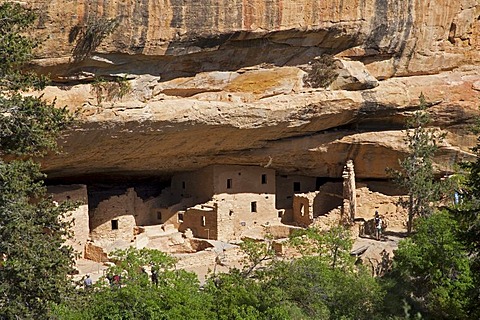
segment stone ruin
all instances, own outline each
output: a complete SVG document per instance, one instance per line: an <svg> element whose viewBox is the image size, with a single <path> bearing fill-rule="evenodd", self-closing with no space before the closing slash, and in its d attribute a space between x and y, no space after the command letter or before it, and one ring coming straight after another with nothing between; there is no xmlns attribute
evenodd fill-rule
<svg viewBox="0 0 480 320"><path fill-rule="evenodd" d="M100 262L108 261L108 253L113 250L130 246L155 248L173 254L195 253L210 247L209 240L217 240L234 243L245 238L264 239L267 234L275 234L275 239L285 238L298 227L307 227L313 225L325 230L336 224L349 222L356 235L355 226L369 220L374 210L381 210L392 226L403 227L402 211L396 205L396 198L368 189L389 190L385 185L356 185L353 161L349 160L346 164L342 175L343 181L318 181L316 177L279 175L273 169L253 166L215 165L195 171L177 174L172 177L170 186L158 189L159 193L146 196L136 187L116 188L100 191L82 185L60 186L49 187L49 192L54 195L54 200L60 202L67 199L80 200L83 204L73 213L74 225L74 239L70 241L81 257Z"/></svg>
<svg viewBox="0 0 480 320"><path fill-rule="evenodd" d="M343 182L343 200L342 213L344 218L348 221L353 222L356 216L356 193L355 178L354 165L352 160L348 160L345 166L342 174Z"/></svg>

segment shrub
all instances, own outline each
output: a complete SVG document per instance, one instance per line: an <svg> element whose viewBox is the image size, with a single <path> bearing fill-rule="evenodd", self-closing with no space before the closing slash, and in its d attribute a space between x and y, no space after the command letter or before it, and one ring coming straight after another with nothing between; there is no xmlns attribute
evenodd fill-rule
<svg viewBox="0 0 480 320"><path fill-rule="evenodd" d="M310 63L311 69L307 71L307 74L304 79L305 83L314 88L324 88L331 84L338 76L337 69L335 65L335 61L331 55L322 55L314 59L314 61Z"/></svg>

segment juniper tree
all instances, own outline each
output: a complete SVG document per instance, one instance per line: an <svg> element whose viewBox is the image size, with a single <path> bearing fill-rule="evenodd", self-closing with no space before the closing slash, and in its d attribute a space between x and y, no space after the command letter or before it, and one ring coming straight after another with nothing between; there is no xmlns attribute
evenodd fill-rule
<svg viewBox="0 0 480 320"><path fill-rule="evenodd" d="M19 93L33 89L41 89L46 83L46 79L26 70L25 65L32 57L32 53L38 43L26 35L35 20L35 12L9 2L0 4L0 255L2 259L0 265L0 319L48 319L49 308L51 304L60 302L69 285L67 274L72 269L73 259L72 249L63 244L69 233L68 228L69 224L62 218L71 207L67 204L57 206L47 197L40 167L33 159L55 149L57 138L61 131L72 121L66 109L58 108L38 97L25 97Z"/></svg>

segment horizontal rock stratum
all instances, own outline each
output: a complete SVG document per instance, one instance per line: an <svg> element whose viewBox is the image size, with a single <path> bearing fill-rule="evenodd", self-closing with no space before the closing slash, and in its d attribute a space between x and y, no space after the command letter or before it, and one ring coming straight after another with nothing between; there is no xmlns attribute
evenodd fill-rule
<svg viewBox="0 0 480 320"><path fill-rule="evenodd" d="M452 171L454 162L469 157L469 148L475 144L475 137L468 134L468 127L478 113L480 89L480 5L477 0L447 0L425 1L402 0L314 1L259 0L197 1L193 0L45 1L27 1L27 5L40 10L35 35L46 40L38 52L32 68L51 75L55 83L44 91L45 97L80 112L80 123L61 140L65 153L44 158L43 168L52 178L91 176L101 174L170 176L173 172L196 169L211 164L268 165L280 172L312 175L322 177L340 177L345 160L354 159L357 178L386 178L385 167L396 167L405 150L403 139L405 117L418 108L418 98L423 91L434 119L432 125L446 131L447 137L437 158L439 171ZM342 75L328 88L309 88L305 76L315 59L323 54L334 55ZM109 27L114 30L101 36L99 32ZM95 35L89 43L88 33Z"/></svg>

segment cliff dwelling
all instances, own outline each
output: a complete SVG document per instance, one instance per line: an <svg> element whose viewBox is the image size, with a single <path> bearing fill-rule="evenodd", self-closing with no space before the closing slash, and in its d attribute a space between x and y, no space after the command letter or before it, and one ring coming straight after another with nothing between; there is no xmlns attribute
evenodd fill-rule
<svg viewBox="0 0 480 320"><path fill-rule="evenodd" d="M181 252L192 249L190 240L186 249L183 238L213 240L233 242L246 238L263 239L267 233L275 234L279 237L286 237L297 227L307 227L314 224L327 228L342 220L353 221L352 209L356 212L362 221L371 219L373 210L384 210L392 222L391 227L402 227L404 222L401 217L403 213L395 206L398 198L370 191L367 184L356 190L353 164L350 160L345 167L344 181L329 181L315 177L278 174L273 169L256 166L224 165L212 165L199 170L175 174L167 183L146 183L134 185L108 185L101 187L94 185L53 186L48 189L54 196L55 201L73 200L83 203L73 214L74 224L74 247L82 257L98 256L98 252L108 252L115 248L133 245L139 246L162 245L160 238L165 236L178 247L165 249ZM375 188L388 190L388 185ZM106 259L106 254L99 254L105 257L91 259Z"/></svg>

